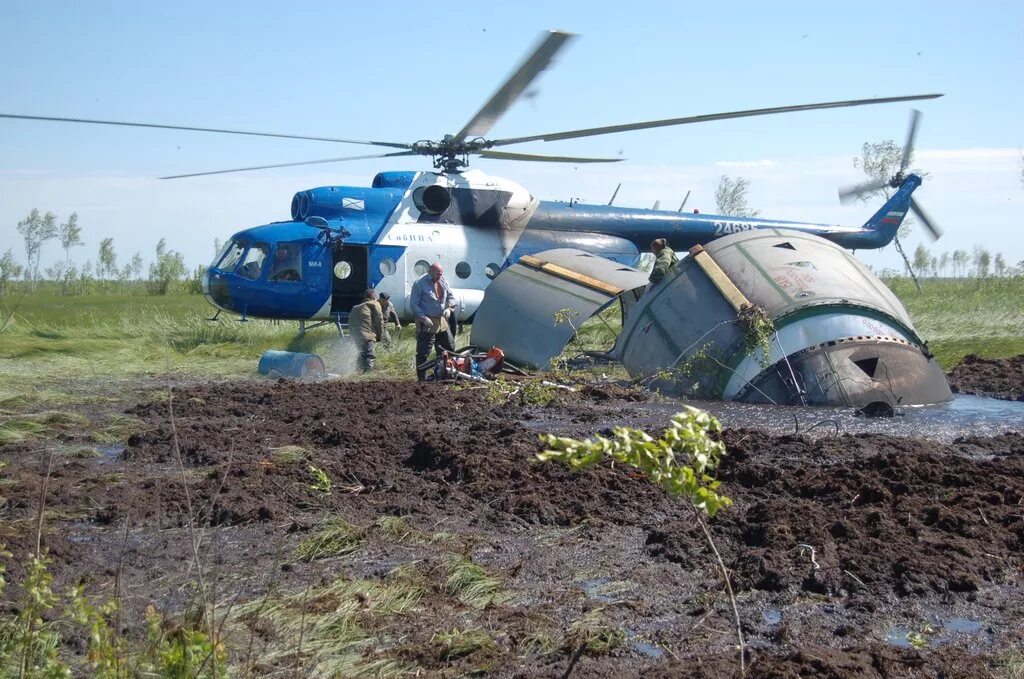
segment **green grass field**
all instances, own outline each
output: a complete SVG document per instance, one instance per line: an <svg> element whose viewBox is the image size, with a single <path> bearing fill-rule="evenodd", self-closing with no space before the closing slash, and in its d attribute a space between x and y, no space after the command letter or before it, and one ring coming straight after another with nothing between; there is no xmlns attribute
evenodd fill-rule
<svg viewBox="0 0 1024 679"><path fill-rule="evenodd" d="M0 408L4 399L32 397L40 402L90 398L96 394L119 389L141 377L181 376L189 378L254 376L259 355L272 348L323 354L331 370L352 362L352 358L331 327L315 329L298 339L296 323L257 320L244 323L223 314L218 322L206 321L212 310L201 296L101 296L69 297L41 294L3 298L0 319L11 317L0 335ZM953 367L965 354L974 353L988 357L1004 357L1024 353L1024 278L1009 279L924 281L921 293L906 279L887 281L907 307L920 332L945 368ZM392 376L411 376L415 348L410 327L392 349L379 351L379 372ZM581 327L579 347L570 347L567 355L585 349L607 348L613 340L617 314L613 309ZM468 332L459 342L468 345Z"/></svg>

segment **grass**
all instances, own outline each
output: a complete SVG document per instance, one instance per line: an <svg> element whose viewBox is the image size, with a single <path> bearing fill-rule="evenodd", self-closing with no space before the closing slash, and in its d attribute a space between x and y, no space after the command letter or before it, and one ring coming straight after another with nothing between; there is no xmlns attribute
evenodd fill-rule
<svg viewBox="0 0 1024 679"><path fill-rule="evenodd" d="M271 450L271 458L275 463L282 464L289 464L299 462L305 462L312 459L313 451L309 448L298 445L285 445Z"/></svg>
<svg viewBox="0 0 1024 679"><path fill-rule="evenodd" d="M295 551L294 555L296 559L304 561L311 561L342 556L349 554L357 550L365 541L367 533L366 529L358 527L339 517L333 517L324 522L323 526L311 537L301 542Z"/></svg>
<svg viewBox="0 0 1024 679"><path fill-rule="evenodd" d="M507 595L500 580L488 574L484 568L461 556L453 556L447 561L448 577L446 583L446 592L466 604L475 608L484 608L492 604L499 603L507 599Z"/></svg>
<svg viewBox="0 0 1024 679"><path fill-rule="evenodd" d="M455 628L451 630L435 634L432 641L437 651L440 660L449 661L469 656L480 651L493 650L497 648L497 644L491 635L484 631L478 629L462 630Z"/></svg>
<svg viewBox="0 0 1024 679"><path fill-rule="evenodd" d="M90 426L90 421L82 415L64 411L42 411L44 412L11 417L0 421L0 445L17 443L27 440L49 436L55 437L70 431L81 430Z"/></svg>
<svg viewBox="0 0 1024 679"><path fill-rule="evenodd" d="M885 282L905 305L920 335L926 340L942 366L948 370L957 364L965 355L973 353L988 358L1002 358L1024 353L1024 277L1011 278L922 280L922 291L918 292L912 282L906 279L890 279Z"/></svg>
<svg viewBox="0 0 1024 679"><path fill-rule="evenodd" d="M600 608L588 613L572 624L563 642L563 648L568 652L574 652L581 648L586 654L595 656L604 655L623 645L626 640L625 630L620 627L612 627L605 624L599 614Z"/></svg>
<svg viewBox="0 0 1024 679"><path fill-rule="evenodd" d="M314 329L299 339L297 323L254 320L244 323L224 313L217 322L206 321L212 310L200 295L147 296L97 295L74 297L34 294L0 299L0 310L5 316L9 305L18 304L10 323L0 334L0 411L63 406L92 401L98 396L111 395L139 378L169 375L222 378L255 376L259 356L269 348L321 354L334 373L354 365L354 351L329 327ZM995 358L1024 353L1024 278L923 280L921 293L906 278L885 281L906 306L918 330L947 370L969 353ZM577 338L567 348L563 357L575 356L584 350L610 349L620 325L618 309L614 306L578 326ZM415 348L413 330L408 326L390 347L379 347L376 376L412 377ZM470 343L468 330L455 343L461 346ZM615 372L614 366L601 366L599 370Z"/></svg>
<svg viewBox="0 0 1024 679"><path fill-rule="evenodd" d="M384 677L405 675L409 670L401 663L388 657L382 644L387 638L385 631L389 618L414 611L424 594L418 586L402 580L382 582L339 578L328 584L285 595L267 596L239 607L233 614L234 632L240 647L245 647L240 637L256 634L260 636L260 652L247 669L278 669L290 667L295 669L294 676L329 677Z"/></svg>

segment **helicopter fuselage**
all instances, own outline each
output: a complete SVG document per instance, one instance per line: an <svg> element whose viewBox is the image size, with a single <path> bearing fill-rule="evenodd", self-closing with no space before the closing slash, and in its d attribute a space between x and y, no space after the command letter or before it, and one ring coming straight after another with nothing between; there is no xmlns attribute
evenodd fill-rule
<svg viewBox="0 0 1024 679"><path fill-rule="evenodd" d="M576 248L632 266L654 238L667 238L672 248L682 251L735 232L776 228L795 229L822 236L850 249L882 247L892 240L920 178L911 174L897 192L863 227L853 227L641 209L570 202L540 201L515 182L471 170L463 173L391 172L377 174L371 187L323 187L300 192L292 199L291 219L237 232L207 270L203 283L204 294L213 306L249 317L301 320L344 319L369 286L389 294L401 318L412 318L407 301L412 284L435 262L440 262L460 304L462 319L473 315L491 279L522 256L557 247Z"/></svg>

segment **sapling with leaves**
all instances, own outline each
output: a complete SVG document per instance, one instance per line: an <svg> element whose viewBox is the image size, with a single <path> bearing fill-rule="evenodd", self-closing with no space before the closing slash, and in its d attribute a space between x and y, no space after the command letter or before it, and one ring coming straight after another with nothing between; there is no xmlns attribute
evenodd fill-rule
<svg viewBox="0 0 1024 679"><path fill-rule="evenodd" d="M732 499L719 492L720 482L713 476L727 451L719 437L722 430L720 422L708 413L685 405L684 410L674 415L659 439L639 429L620 426L613 428L611 437L597 435L592 439L582 440L545 434L540 437L546 449L536 456L541 462L554 461L565 463L575 471L599 464L607 458L637 469L671 496L687 500L694 511L694 515L718 564L733 612L738 642L741 674L745 672L744 641L736 602L727 570L701 514L713 517L719 510L732 506Z"/></svg>

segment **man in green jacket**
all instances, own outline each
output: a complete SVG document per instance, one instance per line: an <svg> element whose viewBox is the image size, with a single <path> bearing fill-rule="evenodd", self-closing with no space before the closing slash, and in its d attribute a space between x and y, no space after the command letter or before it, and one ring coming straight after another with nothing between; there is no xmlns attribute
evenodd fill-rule
<svg viewBox="0 0 1024 679"><path fill-rule="evenodd" d="M376 343L381 341L384 333L383 318L381 308L376 299L376 291L371 288L364 293L364 298L362 303L353 307L348 317L348 328L359 349L359 367L362 372L368 372L373 370L375 366L375 349Z"/></svg>
<svg viewBox="0 0 1024 679"><path fill-rule="evenodd" d="M674 269L678 263L678 259L672 248L668 246L666 239L661 238L654 240L651 244L651 251L655 255L656 259L649 278L650 283L648 289L652 287L662 280L670 270Z"/></svg>

